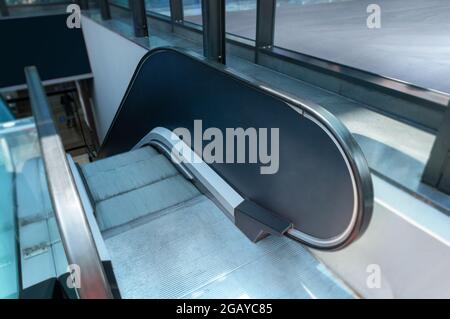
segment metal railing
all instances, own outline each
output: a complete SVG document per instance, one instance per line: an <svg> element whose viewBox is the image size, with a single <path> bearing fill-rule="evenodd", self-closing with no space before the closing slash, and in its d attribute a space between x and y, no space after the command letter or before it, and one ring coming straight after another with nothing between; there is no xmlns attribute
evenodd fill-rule
<svg viewBox="0 0 450 319"><path fill-rule="evenodd" d="M440 127L436 135L435 141L432 149L422 177L422 181L432 186L449 195L450 195L450 118L450 104L449 104L445 113Z"/></svg>
<svg viewBox="0 0 450 319"><path fill-rule="evenodd" d="M210 1L208 0L202 0L202 5L203 35L204 56L214 61L224 64L226 63L226 43L225 20L225 0Z"/></svg>
<svg viewBox="0 0 450 319"><path fill-rule="evenodd" d="M3 16L9 16L9 12L8 7L5 0L0 0L0 15Z"/></svg>
<svg viewBox="0 0 450 319"><path fill-rule="evenodd" d="M109 4L108 0L98 0L98 4L100 9L101 15L103 20L110 20L111 18L111 13Z"/></svg>
<svg viewBox="0 0 450 319"><path fill-rule="evenodd" d="M75 287L81 299L93 298L104 299L113 298L110 287L91 232L74 180L63 145L55 127L50 110L48 101L36 67L32 66L25 68L26 77L31 105L39 138L49 191L61 238L69 265L76 265L79 271Z"/></svg>
<svg viewBox="0 0 450 319"><path fill-rule="evenodd" d="M145 1L143 0L136 0L130 2L130 6L132 13L133 18L134 32L136 37L144 37L148 36L147 15L146 17Z"/></svg>

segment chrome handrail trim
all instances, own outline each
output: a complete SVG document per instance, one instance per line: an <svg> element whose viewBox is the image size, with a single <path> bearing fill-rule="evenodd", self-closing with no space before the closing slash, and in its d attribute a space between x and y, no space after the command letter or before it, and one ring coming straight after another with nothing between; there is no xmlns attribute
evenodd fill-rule
<svg viewBox="0 0 450 319"><path fill-rule="evenodd" d="M162 144L168 150L172 160L175 164L180 165L192 175L200 184L204 186L226 211L234 221L234 211L237 206L244 201L244 198L238 193L207 164L183 141L175 134L167 128L160 127L156 127L142 139L133 149L139 148L147 144Z"/></svg>
<svg viewBox="0 0 450 319"><path fill-rule="evenodd" d="M32 109L34 116L40 144L42 156L45 168L48 187L61 238L69 265L77 265L80 271L73 276L77 293L81 299L109 299L113 296L89 226L85 212L68 163L64 147L54 125L46 95L36 67L25 67L26 77Z"/></svg>

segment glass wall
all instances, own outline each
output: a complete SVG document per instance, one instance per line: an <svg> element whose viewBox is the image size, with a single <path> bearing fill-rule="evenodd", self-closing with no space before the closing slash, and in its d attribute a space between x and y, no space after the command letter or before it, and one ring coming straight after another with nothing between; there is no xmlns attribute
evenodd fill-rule
<svg viewBox="0 0 450 319"><path fill-rule="evenodd" d="M44 166L41 154L37 132L32 118L24 119L0 124L0 269L0 298L19 298L20 279L24 289L33 286L50 278L60 278L67 276L68 264L58 229L49 194Z"/></svg>
<svg viewBox="0 0 450 319"><path fill-rule="evenodd" d="M256 37L256 0L226 0L226 31L231 34L239 36L245 38L254 40Z"/></svg>
<svg viewBox="0 0 450 319"><path fill-rule="evenodd" d="M147 11L156 13L170 17L170 4L169 0L147 0L145 1L146 5L146 9Z"/></svg>
<svg viewBox="0 0 450 319"><path fill-rule="evenodd" d="M226 32L238 36L249 39L255 39L256 33L256 0L226 0ZM184 18L185 21L198 25L202 25L202 15L201 0L183 0Z"/></svg>
<svg viewBox="0 0 450 319"><path fill-rule="evenodd" d="M184 20L191 23L199 25L202 25L202 17L201 0L183 0Z"/></svg>
<svg viewBox="0 0 450 319"><path fill-rule="evenodd" d="M446 92L450 92L448 52L450 52L450 21L448 13L450 9L450 1L432 0L380 0L376 1L366 0L277 0L275 34L275 45L287 49L367 71L424 87Z"/></svg>
<svg viewBox="0 0 450 319"><path fill-rule="evenodd" d="M6 122L10 121L14 119L14 117L6 102L4 101L2 96L0 96L0 123Z"/></svg>
<svg viewBox="0 0 450 319"><path fill-rule="evenodd" d="M66 0L6 0L6 4L9 5L25 5L44 4L50 4L66 2L71 2L70 0L64 1Z"/></svg>
<svg viewBox="0 0 450 319"><path fill-rule="evenodd" d="M129 7L129 1L127 0L110 0L109 2L113 4L121 6L127 8Z"/></svg>
<svg viewBox="0 0 450 319"><path fill-rule="evenodd" d="M170 4L169 0L145 0L146 10L147 12L151 12L163 15L171 17L170 16ZM122 7L129 8L129 1L127 0L111 0L110 3L121 6Z"/></svg>
<svg viewBox="0 0 450 319"><path fill-rule="evenodd" d="M10 156L6 143L0 138L0 224L0 299L9 298L18 298L19 294L19 275L18 268L19 262L16 241L17 235L16 230L14 192L13 188L14 182L14 174Z"/></svg>

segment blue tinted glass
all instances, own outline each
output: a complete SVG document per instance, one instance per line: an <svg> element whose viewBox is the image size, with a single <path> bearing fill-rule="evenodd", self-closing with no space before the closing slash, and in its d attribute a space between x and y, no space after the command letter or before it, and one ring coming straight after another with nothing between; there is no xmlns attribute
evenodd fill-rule
<svg viewBox="0 0 450 319"><path fill-rule="evenodd" d="M48 190L45 171L41 155L38 138L33 119L29 118L21 120L8 122L0 124L0 264L0 298L18 298L19 286L19 274L21 274L22 285L25 290L50 278L60 278L66 274L68 265L64 249L61 241Z"/></svg>
<svg viewBox="0 0 450 319"><path fill-rule="evenodd" d="M72 1L56 0L6 0L6 4L9 5L25 5L44 4L59 3L66 2L70 2Z"/></svg>
<svg viewBox="0 0 450 319"><path fill-rule="evenodd" d="M0 96L0 123L10 121L14 119L14 117L10 110L8 106L3 100Z"/></svg>
<svg viewBox="0 0 450 319"><path fill-rule="evenodd" d="M170 5L169 0L146 0L146 10L149 11L168 16L170 16Z"/></svg>
<svg viewBox="0 0 450 319"><path fill-rule="evenodd" d="M184 16L185 21L186 21L200 25L202 24L202 15L201 4L201 0L184 0L183 2Z"/></svg>
<svg viewBox="0 0 450 319"><path fill-rule="evenodd" d="M226 32L235 35L245 38L254 40L256 37L256 0L226 0Z"/></svg>
<svg viewBox="0 0 450 319"><path fill-rule="evenodd" d="M18 298L19 287L18 282L18 262L16 246L16 234L14 202L13 185L13 179L14 175L12 170L11 165L8 161L6 154L1 151L0 156L0 236L0 298Z"/></svg>

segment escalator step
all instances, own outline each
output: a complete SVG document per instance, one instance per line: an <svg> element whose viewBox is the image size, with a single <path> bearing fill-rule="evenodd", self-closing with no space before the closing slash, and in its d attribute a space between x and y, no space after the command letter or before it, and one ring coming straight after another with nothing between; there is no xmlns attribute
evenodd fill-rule
<svg viewBox="0 0 450 319"><path fill-rule="evenodd" d="M239 231L211 200L204 196L198 197L179 206L170 209L164 214L106 239L106 245L110 253L121 294L125 298L307 298L352 298L351 294L341 285L335 282L332 275L301 245L285 237L271 236L255 244Z"/></svg>
<svg viewBox="0 0 450 319"><path fill-rule="evenodd" d="M136 219L180 203L200 195L199 191L181 175L176 175L145 186L116 196L97 203L96 208L97 218L101 231L122 225Z"/></svg>
<svg viewBox="0 0 450 319"><path fill-rule="evenodd" d="M101 160L86 164L82 166L82 170L85 177L87 178L100 173L100 172L117 169L118 167L148 159L159 154L154 148L150 147L144 147L132 151L120 154L106 158Z"/></svg>
<svg viewBox="0 0 450 319"><path fill-rule="evenodd" d="M162 155L157 155L149 158L119 166L113 169L107 170L102 170L93 175L88 176L86 179L95 202L103 201L107 199L133 190L155 182L178 174L178 172L170 162Z"/></svg>

